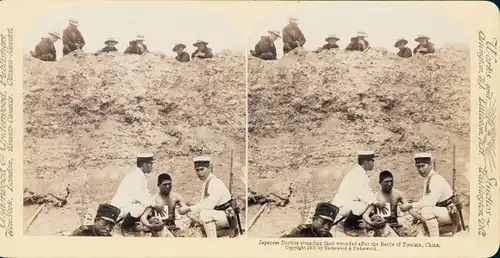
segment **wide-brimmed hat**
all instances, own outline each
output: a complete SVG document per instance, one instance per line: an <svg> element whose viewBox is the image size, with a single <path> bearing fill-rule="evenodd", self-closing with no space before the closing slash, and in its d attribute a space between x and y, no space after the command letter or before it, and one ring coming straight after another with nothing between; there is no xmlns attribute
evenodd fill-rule
<svg viewBox="0 0 500 258"><path fill-rule="evenodd" d="M340 39L334 34L331 34L330 36L329 34L327 38L325 38L325 41L330 41L328 40L333 39L337 41Z"/></svg>
<svg viewBox="0 0 500 258"><path fill-rule="evenodd" d="M276 30L269 30L268 33L276 35L276 36L281 38L280 32Z"/></svg>
<svg viewBox="0 0 500 258"><path fill-rule="evenodd" d="M79 24L78 20L76 19L69 19L69 23L74 26L78 26Z"/></svg>
<svg viewBox="0 0 500 258"><path fill-rule="evenodd" d="M288 21L294 23L298 23L299 21L299 19L295 17L290 17L289 16Z"/></svg>
<svg viewBox="0 0 500 258"><path fill-rule="evenodd" d="M175 45L172 50L173 52L177 51L178 48L186 48L186 45L181 43L179 43Z"/></svg>
<svg viewBox="0 0 500 258"><path fill-rule="evenodd" d="M361 31L358 31L356 35L357 37L360 36L367 37L367 35L365 31L359 30Z"/></svg>
<svg viewBox="0 0 500 258"><path fill-rule="evenodd" d="M201 44L206 45L210 44L209 43L205 41L201 40L197 40L193 45L193 46L197 46Z"/></svg>
<svg viewBox="0 0 500 258"><path fill-rule="evenodd" d="M136 39L134 40L143 40L144 42L144 36L139 34L137 36L136 34Z"/></svg>
<svg viewBox="0 0 500 258"><path fill-rule="evenodd" d="M418 35L415 39L416 42L420 41L419 40L424 38L428 40L430 39L430 37L423 35Z"/></svg>
<svg viewBox="0 0 500 258"><path fill-rule="evenodd" d="M407 40L403 38L400 38L395 42L394 47L398 47L399 43L400 43L402 42L405 46L408 42Z"/></svg>
<svg viewBox="0 0 500 258"><path fill-rule="evenodd" d="M108 38L104 43L104 44L108 44L110 42L115 42L113 43L118 44L118 41L114 38Z"/></svg>
<svg viewBox="0 0 500 258"><path fill-rule="evenodd" d="M61 39L61 37L59 33L57 32L50 32L47 34L52 35L58 38L59 39Z"/></svg>

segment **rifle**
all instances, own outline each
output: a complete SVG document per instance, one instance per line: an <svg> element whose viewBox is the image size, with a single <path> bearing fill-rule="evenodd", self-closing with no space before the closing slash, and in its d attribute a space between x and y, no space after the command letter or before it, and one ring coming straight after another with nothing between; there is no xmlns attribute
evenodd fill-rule
<svg viewBox="0 0 500 258"><path fill-rule="evenodd" d="M457 209L458 214L460 219L459 230L457 231L466 230L466 226L464 222L462 211L462 205L459 199L458 194L456 191L455 185L456 177L456 168L455 163L456 151L456 147L454 144L453 149L453 174L452 189L454 198L453 202L454 202Z"/></svg>
<svg viewBox="0 0 500 258"><path fill-rule="evenodd" d="M241 220L239 214L240 214L240 210L238 206L237 207L236 199L232 197L232 201L234 205L234 207L233 207L236 217L238 225L239 234L242 235L243 233L241 225ZM230 161L230 168L229 187L229 191L231 195L232 196L233 174L233 151L231 148L230 156L231 154Z"/></svg>

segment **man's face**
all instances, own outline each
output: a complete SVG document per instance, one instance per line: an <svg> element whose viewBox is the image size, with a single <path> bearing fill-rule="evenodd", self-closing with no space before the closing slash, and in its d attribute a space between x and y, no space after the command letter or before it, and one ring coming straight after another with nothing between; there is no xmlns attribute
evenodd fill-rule
<svg viewBox="0 0 500 258"><path fill-rule="evenodd" d="M147 174L148 173L152 172L153 168L153 163L152 161L150 162L146 162L143 164L142 171Z"/></svg>
<svg viewBox="0 0 500 258"><path fill-rule="evenodd" d="M195 169L196 174L201 181L202 179L202 181L206 179L210 173L211 172L209 168L207 167L199 167Z"/></svg>
<svg viewBox="0 0 500 258"><path fill-rule="evenodd" d="M50 37L52 43L53 43L57 42L58 38L56 36L52 35Z"/></svg>
<svg viewBox="0 0 500 258"><path fill-rule="evenodd" d="M374 168L374 159L370 159L370 160L365 161L364 166L365 170L368 171L372 171Z"/></svg>
<svg viewBox="0 0 500 258"><path fill-rule="evenodd" d="M170 192L172 188L172 181L170 180L165 180L157 186L159 187L161 193L165 195L168 195Z"/></svg>
<svg viewBox="0 0 500 258"><path fill-rule="evenodd" d="M334 43L335 45L336 41L335 39L330 39L329 38L328 43L333 45Z"/></svg>
<svg viewBox="0 0 500 258"><path fill-rule="evenodd" d="M393 184L394 182L392 177L385 177L380 183L382 190L386 192L391 192L392 188L393 188Z"/></svg>
<svg viewBox="0 0 500 258"><path fill-rule="evenodd" d="M114 223L113 223L109 221L101 218L96 218L94 222L94 230L97 235L102 236L111 236L111 233L114 227Z"/></svg>
<svg viewBox="0 0 500 258"><path fill-rule="evenodd" d="M331 221L318 216L314 218L311 224L312 227L315 232L319 235L324 235L328 232L330 231L333 226L333 222Z"/></svg>
<svg viewBox="0 0 500 258"><path fill-rule="evenodd" d="M277 35L276 35L272 33L270 34L270 38L273 42L274 41L277 39Z"/></svg>
<svg viewBox="0 0 500 258"><path fill-rule="evenodd" d="M108 42L107 46L109 47L113 47L117 44L114 42Z"/></svg>
<svg viewBox="0 0 500 258"><path fill-rule="evenodd" d="M143 40L136 40L136 43L139 44L143 44Z"/></svg>
<svg viewBox="0 0 500 258"><path fill-rule="evenodd" d="M205 45L200 43L200 44L197 45L197 49L200 50L200 51L205 49Z"/></svg>
<svg viewBox="0 0 500 258"><path fill-rule="evenodd" d="M427 43L427 39L426 38L422 38L417 41L421 44L426 44Z"/></svg>
<svg viewBox="0 0 500 258"><path fill-rule="evenodd" d="M182 47L178 47L176 50L177 54L181 54L184 50L184 48Z"/></svg>
<svg viewBox="0 0 500 258"><path fill-rule="evenodd" d="M432 168L430 165L431 164L423 163L418 163L415 165L418 172L422 177L426 177L430 172Z"/></svg>
<svg viewBox="0 0 500 258"><path fill-rule="evenodd" d="M365 37L363 36L359 36L357 37L359 41L363 41Z"/></svg>

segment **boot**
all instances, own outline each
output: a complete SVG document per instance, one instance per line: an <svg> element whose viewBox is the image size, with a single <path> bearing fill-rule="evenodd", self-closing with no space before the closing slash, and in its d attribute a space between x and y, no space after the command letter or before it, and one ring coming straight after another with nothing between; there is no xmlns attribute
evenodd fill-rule
<svg viewBox="0 0 500 258"><path fill-rule="evenodd" d="M204 225L204 230L207 237L208 238L217 238L217 231L215 222L206 222Z"/></svg>

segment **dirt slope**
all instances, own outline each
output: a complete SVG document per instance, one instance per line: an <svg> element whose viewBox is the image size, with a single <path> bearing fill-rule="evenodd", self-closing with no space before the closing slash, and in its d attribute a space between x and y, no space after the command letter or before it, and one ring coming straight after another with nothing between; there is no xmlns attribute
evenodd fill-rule
<svg viewBox="0 0 500 258"><path fill-rule="evenodd" d="M79 225L82 213L87 207L108 201L112 198L120 181L134 166L136 153L145 151L154 153L157 160L152 174L148 176L150 191L157 193L156 180L158 173L168 172L173 176L174 190L183 194L188 201L198 201L201 184L192 168L192 158L197 155L211 155L215 161L214 172L225 182L229 182L230 149L234 149L234 180L233 193L245 195L242 170L245 156L245 56L226 52L210 60L197 60L187 63L179 63L156 52L142 56L127 56L119 54L67 56L56 63L42 62L29 57L24 59L24 121L25 125L24 152L24 186L40 194L64 192L66 185L70 183L71 195L65 208L50 208L48 213L42 213L27 233L31 235L51 235L63 230L71 230ZM26 207L24 215L26 222L37 207Z"/></svg>
<svg viewBox="0 0 500 258"><path fill-rule="evenodd" d="M356 160L355 153L360 150L375 150L379 156L371 180L372 187L378 189L378 172L388 169L395 175L395 187L401 189L412 199L418 199L421 195L423 181L413 167L413 154L419 151L431 151L437 155L437 170L452 182L452 145L457 145L456 165L457 171L457 188L468 205L469 184L463 173L468 173L469 147L469 51L467 46L446 46L434 54L403 59L382 49L373 48L364 53L324 52L319 54L289 55L275 62L265 62L250 57L249 65L249 187L259 192L284 191L289 183L293 183L296 189L290 206L283 208L274 208L263 214L249 232L249 236L273 237L291 229L303 220L310 208L318 202L331 200L336 192L341 178ZM250 206L248 217L252 218L259 208Z"/></svg>

